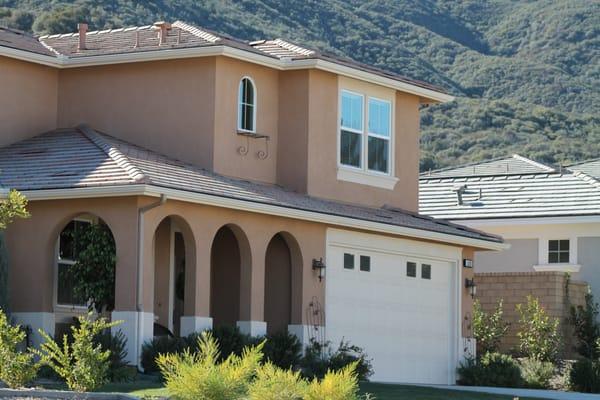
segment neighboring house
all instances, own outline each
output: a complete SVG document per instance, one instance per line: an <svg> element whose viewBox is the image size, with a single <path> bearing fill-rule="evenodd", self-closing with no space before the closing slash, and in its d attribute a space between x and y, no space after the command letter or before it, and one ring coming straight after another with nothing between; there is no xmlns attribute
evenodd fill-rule
<svg viewBox="0 0 600 400"><path fill-rule="evenodd" d="M472 306L464 281L472 272L462 267L475 251L506 248L500 237L418 215L419 109L422 105L453 100L443 89L280 40L244 42L180 22L161 22L148 26L88 32L82 23L78 33L37 37L5 29L0 30L0 184L3 189L15 188L27 195L32 218L15 222L7 231L12 312L19 321L53 334L58 326L84 310L85 299L74 298L70 268L77 260L77 244L71 241L72 233L92 222L105 223L116 240L116 300L112 318L125 321L117 328L127 334L129 361L137 364L142 343L153 337L155 323L181 336L214 326L233 325L252 335L288 329L306 343L312 338L339 343L342 338L364 348L373 360L375 380L395 382L454 383L456 365L465 348L461 322Z"/></svg>
<svg viewBox="0 0 600 400"><path fill-rule="evenodd" d="M433 217L448 220L502 236L511 248L499 252L475 253L475 278L478 295L489 309L498 298L504 298L509 318L515 319L514 304L524 301L525 294L531 293L540 297L550 311L560 318L567 316L568 306L564 285L571 280L570 303L582 303L585 290L577 281L589 284L596 300L600 300L600 180L600 164L599 160L580 163L564 168L556 168L516 155L510 157L420 174L420 212ZM571 276L566 280L565 273ZM515 345L513 336L511 345Z"/></svg>

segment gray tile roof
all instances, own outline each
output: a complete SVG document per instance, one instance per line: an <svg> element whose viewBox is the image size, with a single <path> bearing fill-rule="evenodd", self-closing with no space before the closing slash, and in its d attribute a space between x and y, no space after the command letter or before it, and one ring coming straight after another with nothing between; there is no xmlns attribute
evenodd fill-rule
<svg viewBox="0 0 600 400"><path fill-rule="evenodd" d="M0 149L0 187L24 190L91 187L109 185L145 184L223 197L363 220L501 243L501 238L458 225L397 209L387 208L373 208L346 204L320 199L289 191L275 185L261 184L225 177L167 157L95 131L87 127L73 129L56 130Z"/></svg>
<svg viewBox="0 0 600 400"><path fill-rule="evenodd" d="M86 50L78 50L79 33L70 33L41 36L37 38L21 32L17 35L10 30L0 28L0 47L3 46L53 56L60 56L66 58L80 58L94 56L145 52L156 50L166 50L223 45L278 59L287 59L292 62L295 60L318 59L345 66L442 93L447 93L446 89L422 81L411 79L401 75L349 59L303 47L282 39L264 40L249 42L179 21L175 21L167 32L166 44L159 45L157 29L151 25L86 32Z"/></svg>
<svg viewBox="0 0 600 400"><path fill-rule="evenodd" d="M570 165L567 168L573 171L579 171L596 178L596 179L600 179L600 158L596 159L590 160Z"/></svg>
<svg viewBox="0 0 600 400"><path fill-rule="evenodd" d="M421 175L419 209L421 213L434 217L453 220L495 218L511 218L561 216L596 215L600 214L600 181L584 173L567 169L557 170L518 156L509 158L438 171ZM462 204L458 204L458 190L462 191ZM500 172L504 166L508 172Z"/></svg>

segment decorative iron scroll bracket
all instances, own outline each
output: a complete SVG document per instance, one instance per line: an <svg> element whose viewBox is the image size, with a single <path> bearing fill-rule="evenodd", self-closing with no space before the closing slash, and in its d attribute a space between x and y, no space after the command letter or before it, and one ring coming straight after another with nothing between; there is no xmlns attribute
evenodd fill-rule
<svg viewBox="0 0 600 400"><path fill-rule="evenodd" d="M268 144L270 140L270 136L250 132L242 131L237 130L238 135L246 137L246 144L238 147L237 151L240 155L245 156L248 154L250 147L250 138L255 139L265 139L265 146L264 150L260 150L255 153L257 157L262 160L268 158L269 154L269 146Z"/></svg>

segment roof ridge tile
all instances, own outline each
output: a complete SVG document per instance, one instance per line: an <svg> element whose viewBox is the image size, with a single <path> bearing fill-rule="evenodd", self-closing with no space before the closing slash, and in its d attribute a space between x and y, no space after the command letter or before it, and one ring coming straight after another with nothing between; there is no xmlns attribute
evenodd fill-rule
<svg viewBox="0 0 600 400"><path fill-rule="evenodd" d="M177 19L172 25L173 27L177 27L190 33L196 36L206 40L212 43L218 42L221 38L211 33L201 29L195 26L191 25Z"/></svg>

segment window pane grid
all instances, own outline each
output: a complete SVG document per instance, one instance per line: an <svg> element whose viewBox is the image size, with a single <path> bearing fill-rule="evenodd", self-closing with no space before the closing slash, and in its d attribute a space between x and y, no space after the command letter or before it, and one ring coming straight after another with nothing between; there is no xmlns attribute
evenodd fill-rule
<svg viewBox="0 0 600 400"><path fill-rule="evenodd" d="M255 104L254 85L248 78L244 78L240 83L238 105L238 129L248 131L254 131L255 122L254 120Z"/></svg>
<svg viewBox="0 0 600 400"><path fill-rule="evenodd" d="M570 262L570 240L550 240L548 243L548 263L566 263Z"/></svg>

